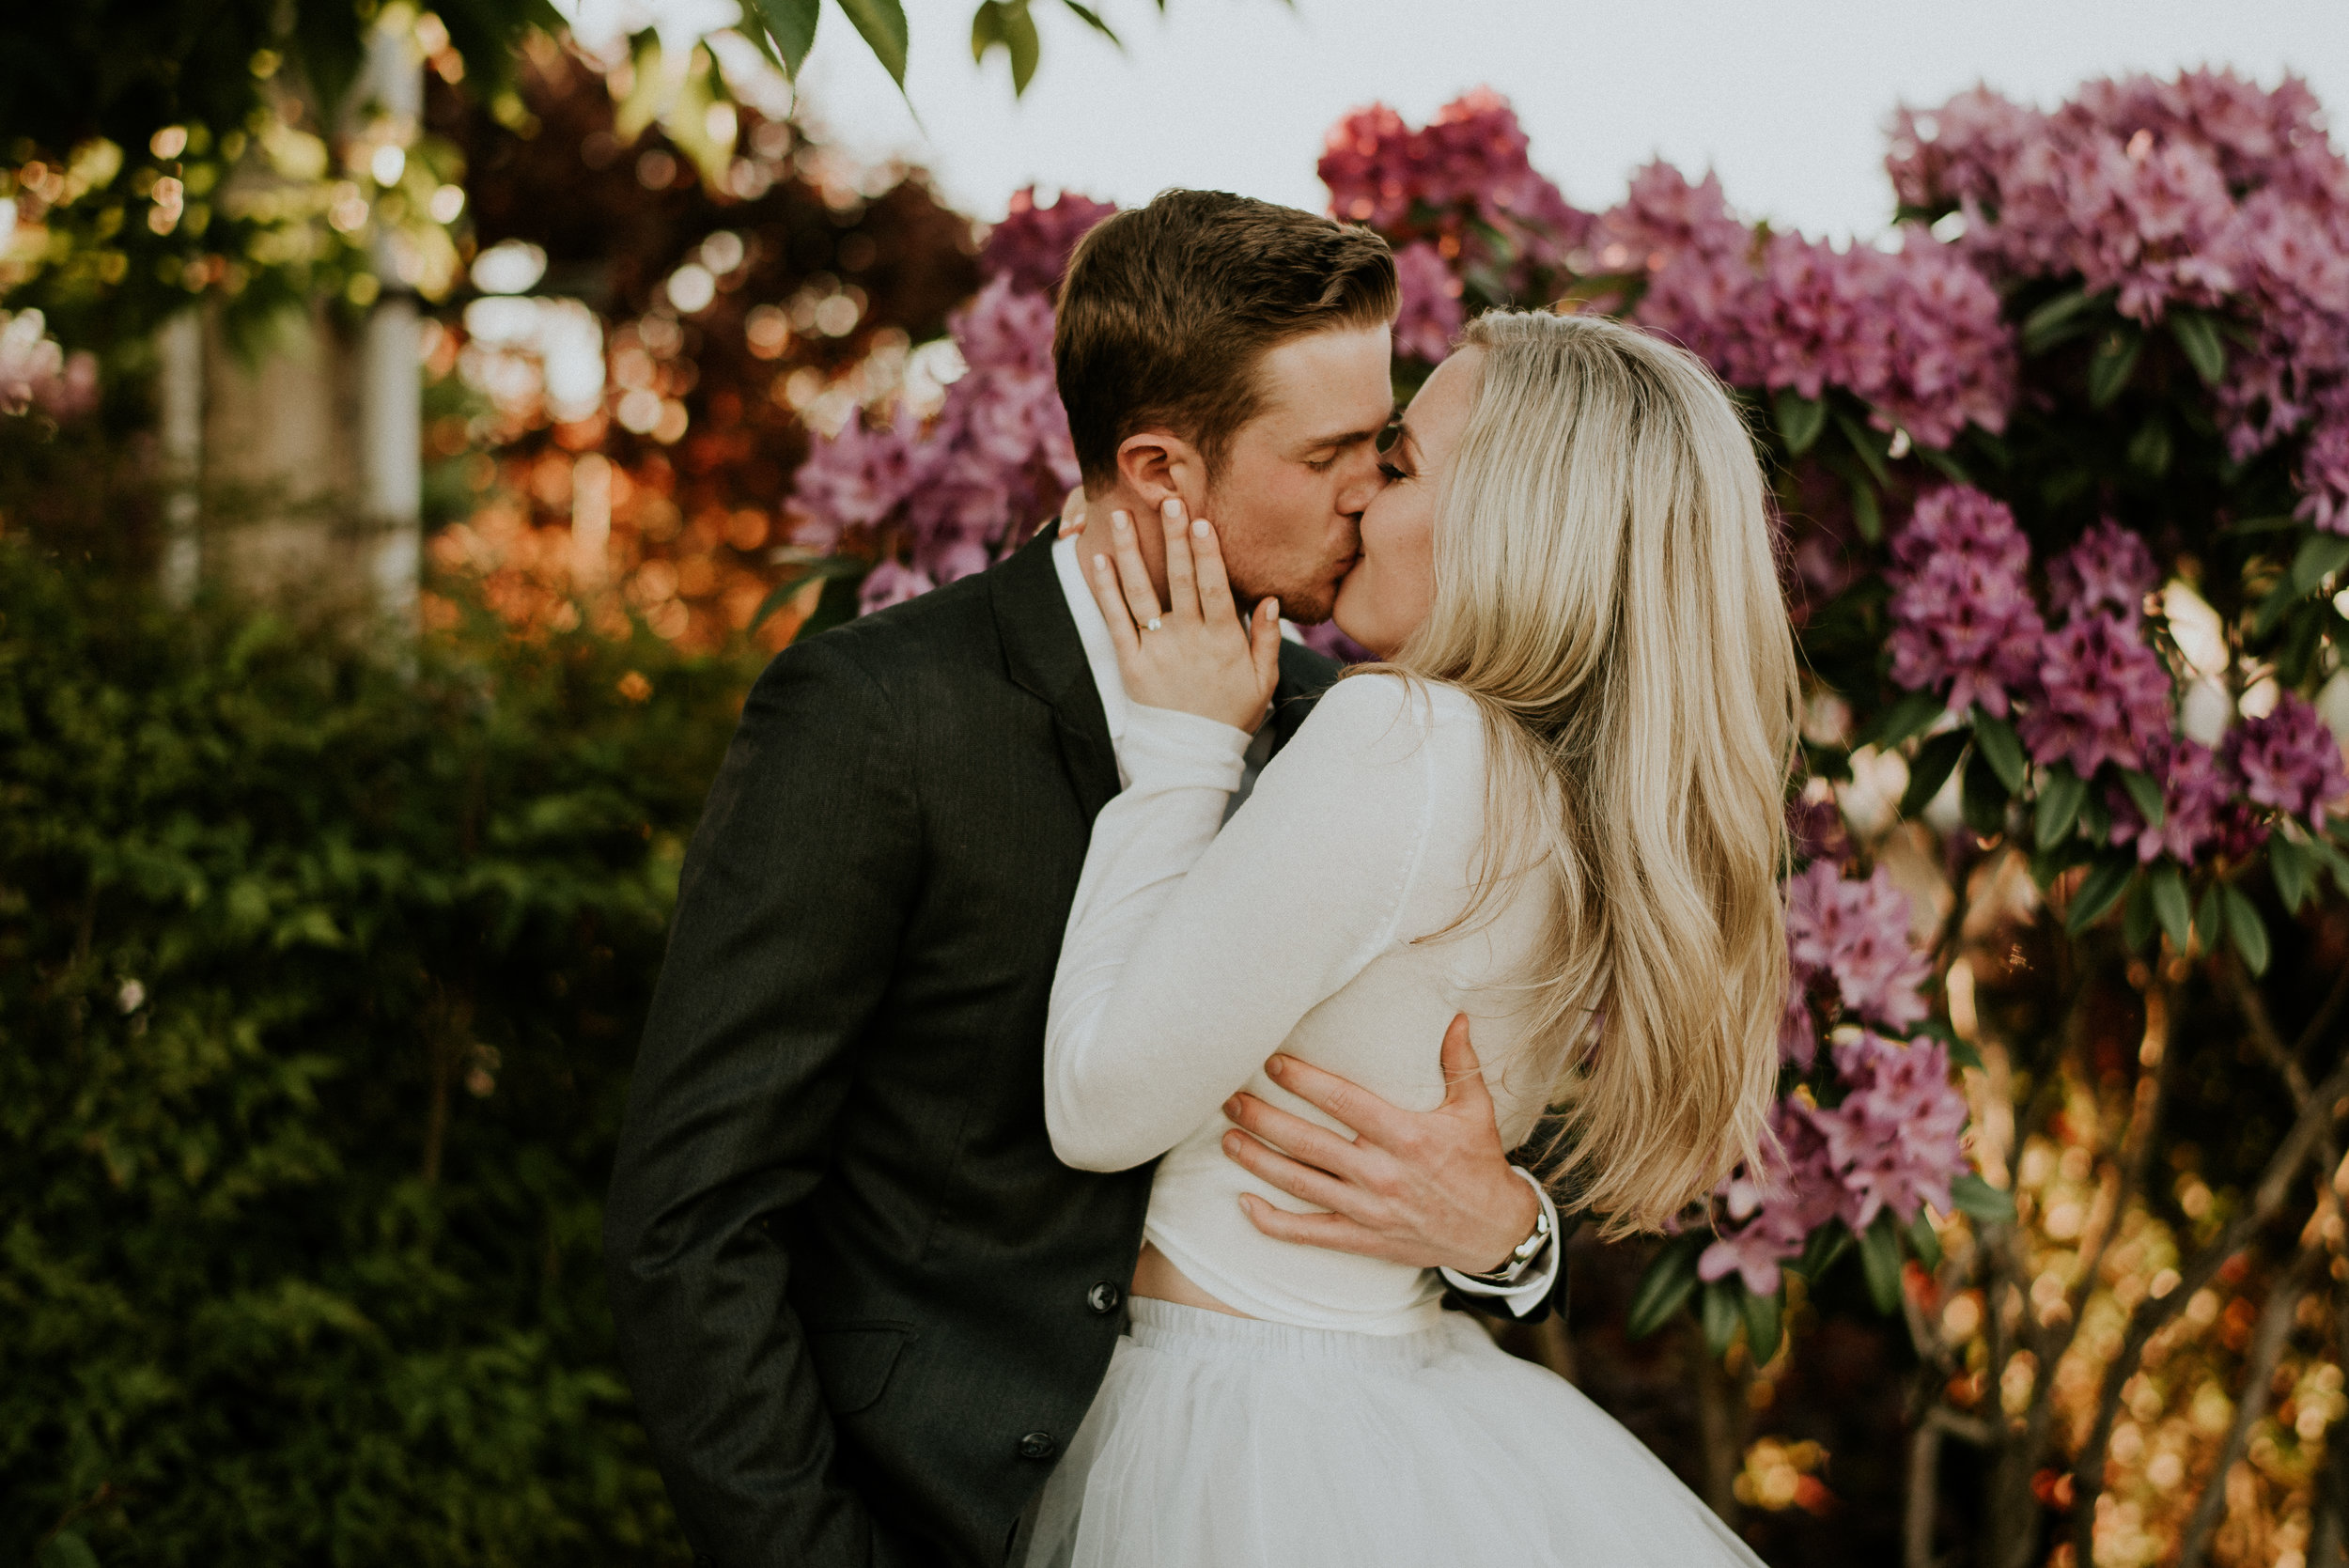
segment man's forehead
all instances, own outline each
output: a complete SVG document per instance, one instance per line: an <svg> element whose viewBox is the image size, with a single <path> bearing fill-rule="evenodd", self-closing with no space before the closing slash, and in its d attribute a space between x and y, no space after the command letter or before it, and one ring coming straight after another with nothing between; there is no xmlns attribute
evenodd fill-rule
<svg viewBox="0 0 2349 1568"><path fill-rule="evenodd" d="M1260 402L1258 418L1291 434L1325 433L1333 437L1378 430L1392 417L1390 334L1383 327L1323 331L1289 340L1268 350L1258 366Z"/></svg>

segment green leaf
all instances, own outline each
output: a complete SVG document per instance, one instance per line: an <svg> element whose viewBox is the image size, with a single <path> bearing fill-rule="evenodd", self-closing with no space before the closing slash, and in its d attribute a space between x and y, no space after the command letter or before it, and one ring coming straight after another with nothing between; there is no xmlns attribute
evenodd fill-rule
<svg viewBox="0 0 2349 1568"><path fill-rule="evenodd" d="M1757 1367L1766 1363L1778 1351L1781 1332L1781 1306L1780 1294L1758 1295L1746 1290L1742 1294L1740 1304L1748 1337L1748 1353Z"/></svg>
<svg viewBox="0 0 2349 1568"><path fill-rule="evenodd" d="M1970 486L1976 483L1969 472L1950 452L1919 442L1914 448L1914 455L1954 483Z"/></svg>
<svg viewBox="0 0 2349 1568"><path fill-rule="evenodd" d="M2058 343L2087 330L2088 323L2077 319L2095 303L2084 289L2074 289L2059 295L2039 306L2027 317L2020 329L2020 342L2026 354L2036 355Z"/></svg>
<svg viewBox="0 0 2349 1568"><path fill-rule="evenodd" d="M1961 817L1967 827L1985 840L2003 833L2009 793L1979 745L1971 753L1964 769L1960 797Z"/></svg>
<svg viewBox="0 0 2349 1568"><path fill-rule="evenodd" d="M795 80L812 47L819 19L820 0L756 0L757 15L772 38L786 73Z"/></svg>
<svg viewBox="0 0 2349 1568"><path fill-rule="evenodd" d="M2349 857L2345 857L2333 844L2324 837L2315 837L2309 841L2307 847L2311 854L2331 875L2336 884L2344 894L2349 894ZM2334 826L2341 826L2341 819L2336 818Z"/></svg>
<svg viewBox="0 0 2349 1568"><path fill-rule="evenodd" d="M2017 1217L2015 1203L2010 1192L1993 1187L1978 1173L1968 1172L1952 1179L1950 1189L1952 1202L1959 1212L1979 1222L2013 1224Z"/></svg>
<svg viewBox="0 0 2349 1568"><path fill-rule="evenodd" d="M2059 764L2043 773L2034 814L2034 837L2039 848L2051 848L2072 837L2087 793L2087 784L2066 764Z"/></svg>
<svg viewBox="0 0 2349 1568"><path fill-rule="evenodd" d="M2110 405L2126 388L2142 352L2143 337L2134 327L2116 327L2109 331L2091 359L2088 373L2091 406L2100 409Z"/></svg>
<svg viewBox="0 0 2349 1568"><path fill-rule="evenodd" d="M1814 1283L1840 1258L1851 1244L1851 1234L1840 1220L1831 1219L1811 1234L1799 1259L1786 1265Z"/></svg>
<svg viewBox="0 0 2349 1568"><path fill-rule="evenodd" d="M1951 1065L1955 1068L1986 1071L1985 1063L1978 1048L1970 1041L1954 1037L1946 1042L1946 1053Z"/></svg>
<svg viewBox="0 0 2349 1568"><path fill-rule="evenodd" d="M1900 815L1915 816L1938 794L1968 746L1969 734L1961 728L1929 737L1919 750L1909 768L1909 779L1899 806Z"/></svg>
<svg viewBox="0 0 2349 1568"><path fill-rule="evenodd" d="M1973 715L1973 729L1977 747L2010 793L2019 793L2025 784L2027 766L2024 751L2014 728L2005 721L1976 706Z"/></svg>
<svg viewBox="0 0 2349 1568"><path fill-rule="evenodd" d="M2091 845L2104 846L2109 842L2111 818L2108 807L2092 792L2082 802L2079 812L2079 825Z"/></svg>
<svg viewBox="0 0 2349 1568"><path fill-rule="evenodd" d="M1875 431L1848 413L1837 411L1834 418L1855 452L1861 459L1879 487L1890 487L1890 475L1887 461L1890 438Z"/></svg>
<svg viewBox="0 0 2349 1568"><path fill-rule="evenodd" d="M2131 442L2127 455L2130 464L2150 477L2160 478L2168 472L2172 457L2172 443L2167 422L2157 412L2149 416Z"/></svg>
<svg viewBox="0 0 2349 1568"><path fill-rule="evenodd" d="M1698 1284L1697 1261L1708 1238L1702 1233L1690 1233L1674 1239L1652 1262L1639 1281L1627 1314L1626 1331L1631 1339L1642 1339L1654 1333L1679 1312Z"/></svg>
<svg viewBox="0 0 2349 1568"><path fill-rule="evenodd" d="M806 567L781 580L759 603L750 622L750 629L755 630L771 614L782 608L813 581L849 578L861 580L874 563L856 556L831 556L809 564Z"/></svg>
<svg viewBox="0 0 2349 1568"><path fill-rule="evenodd" d="M1866 542L1875 545L1882 537L1881 507L1875 488L1856 473L1850 479L1850 487L1854 523Z"/></svg>
<svg viewBox="0 0 2349 1568"><path fill-rule="evenodd" d="M899 0L835 0L897 85L903 90L909 43L907 23Z"/></svg>
<svg viewBox="0 0 2349 1568"><path fill-rule="evenodd" d="M973 61L983 62L991 51L1001 46L1009 55L1015 96L1019 98L1033 77L1040 53L1039 40L1027 0L984 0L973 16L972 41Z"/></svg>
<svg viewBox="0 0 2349 1568"><path fill-rule="evenodd" d="M1792 388L1784 388L1777 394L1773 407L1776 423L1791 455L1799 457L1811 448L1825 427L1828 410L1823 400L1803 397Z"/></svg>
<svg viewBox="0 0 2349 1568"><path fill-rule="evenodd" d="M1900 1307L1903 1255L1897 1224L1889 1209L1879 1211L1875 1221L1859 1238L1860 1254L1870 1296L1879 1311L1888 1314L1896 1312Z"/></svg>
<svg viewBox="0 0 2349 1568"><path fill-rule="evenodd" d="M2103 855L2094 862L2073 896L2064 924L2068 933L2077 937L2100 918L2125 893L2137 869L2134 855L2123 853Z"/></svg>
<svg viewBox="0 0 2349 1568"><path fill-rule="evenodd" d="M2172 335L2205 386L2216 386L2225 375L2227 355L2223 340L2216 325L2206 314L2189 310L2172 310L2167 319Z"/></svg>
<svg viewBox="0 0 2349 1568"><path fill-rule="evenodd" d="M2149 891L2155 914L2176 954L2183 955L2188 950L2190 933L2190 911L2189 899L2181 872L2175 864L2165 862L2155 869L2148 877Z"/></svg>
<svg viewBox="0 0 2349 1568"><path fill-rule="evenodd" d="M2271 875L2280 898L2288 913L2296 913L2308 893L2314 868L2310 851L2280 833L2277 833L2268 840L2267 854Z"/></svg>
<svg viewBox="0 0 2349 1568"><path fill-rule="evenodd" d="M2295 554L2289 573L2294 595L2304 595L2318 587L2326 578L2349 564L2349 536L2311 531Z"/></svg>
<svg viewBox="0 0 2349 1568"><path fill-rule="evenodd" d="M2218 531L2223 535L2233 536L2289 531L2301 526L2300 520L2289 514L2277 514L2248 519L2231 522Z"/></svg>
<svg viewBox="0 0 2349 1568"><path fill-rule="evenodd" d="M1743 1291L1735 1275L1726 1279L1706 1283L1702 1292L1700 1316L1707 1347L1716 1358L1726 1356L1743 1317L1737 1298Z"/></svg>
<svg viewBox="0 0 2349 1568"><path fill-rule="evenodd" d="M2124 789L2148 827L2157 830L2162 827L2167 815L2161 786L2145 773L2133 769L2121 769L2120 778Z"/></svg>
<svg viewBox="0 0 2349 1568"><path fill-rule="evenodd" d="M2132 885L2123 911L2123 941L2129 952L2140 952L2148 946L2156 933L2157 924L2147 884L2141 877Z"/></svg>
<svg viewBox="0 0 2349 1568"><path fill-rule="evenodd" d="M1940 1265L1943 1254L1936 1231L1921 1208L1906 1226L1906 1237L1914 1253L1928 1270L1937 1269Z"/></svg>
<svg viewBox="0 0 2349 1568"><path fill-rule="evenodd" d="M2263 920L2256 907L2239 889L2230 885L2224 889L2227 929L2246 966L2255 977L2263 974L2270 962L2269 941Z"/></svg>
<svg viewBox="0 0 2349 1568"><path fill-rule="evenodd" d="M1931 692L1919 691L1906 694L1891 706L1882 710L1858 732L1854 740L1855 746L1873 745L1880 749L1890 749L1929 727L1946 710L1943 701Z"/></svg>
<svg viewBox="0 0 2349 1568"><path fill-rule="evenodd" d="M1078 0L1063 0L1066 7L1089 26L1106 38L1122 51L1122 39L1097 13Z"/></svg>
<svg viewBox="0 0 2349 1568"><path fill-rule="evenodd" d="M2215 952L2224 934L2226 920L2220 884L2214 879L2206 885L2203 896L2197 902L2192 927L2205 954Z"/></svg>
<svg viewBox="0 0 2349 1568"><path fill-rule="evenodd" d="M43 1544L36 1560L38 1568L100 1568L100 1561L93 1550L79 1533L70 1530L61 1530Z"/></svg>

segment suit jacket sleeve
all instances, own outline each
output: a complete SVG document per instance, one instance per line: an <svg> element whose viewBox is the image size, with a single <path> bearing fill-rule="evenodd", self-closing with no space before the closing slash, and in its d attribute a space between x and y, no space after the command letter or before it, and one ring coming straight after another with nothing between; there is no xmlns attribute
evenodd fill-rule
<svg viewBox="0 0 2349 1568"><path fill-rule="evenodd" d="M880 690L837 639L823 638L782 653L754 685L687 857L673 930L631 1088L606 1219L607 1276L620 1356L686 1534L723 1568L787 1563L799 1568L864 1568L881 1548L866 1508L835 1476L833 1430L787 1290L792 1262L779 1219L808 1197L826 1171L833 1124L850 1087L857 1044L883 996L915 877L921 837L904 736Z"/></svg>

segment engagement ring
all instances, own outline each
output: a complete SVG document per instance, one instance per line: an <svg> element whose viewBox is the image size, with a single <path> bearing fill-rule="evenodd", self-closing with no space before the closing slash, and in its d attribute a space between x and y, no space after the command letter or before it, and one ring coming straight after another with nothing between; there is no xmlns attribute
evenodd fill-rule
<svg viewBox="0 0 2349 1568"><path fill-rule="evenodd" d="M1144 630L1155 631L1160 629L1161 621L1159 617L1154 616L1146 624Z"/></svg>

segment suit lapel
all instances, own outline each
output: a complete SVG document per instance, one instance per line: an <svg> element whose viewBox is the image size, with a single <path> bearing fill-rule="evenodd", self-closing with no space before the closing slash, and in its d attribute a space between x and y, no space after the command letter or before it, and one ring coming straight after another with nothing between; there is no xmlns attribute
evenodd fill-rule
<svg viewBox="0 0 2349 1568"><path fill-rule="evenodd" d="M1053 523L988 573L997 626L1011 679L1052 708L1064 765L1088 821L1119 792L1120 779L1106 718L1082 644L1050 554L1058 531Z"/></svg>
<svg viewBox="0 0 2349 1568"><path fill-rule="evenodd" d="M1310 713L1317 699L1340 675L1342 667L1335 661L1305 646L1284 640L1280 650L1280 677L1276 687L1270 722L1274 728L1273 751L1275 754L1286 744Z"/></svg>

